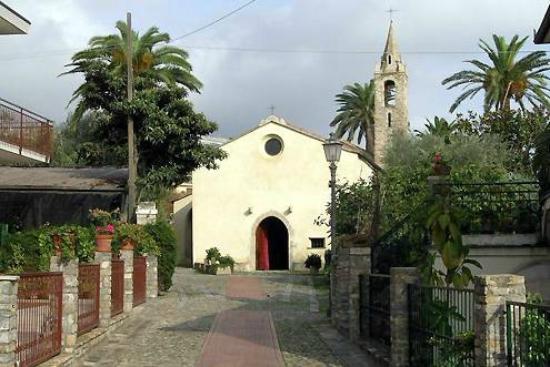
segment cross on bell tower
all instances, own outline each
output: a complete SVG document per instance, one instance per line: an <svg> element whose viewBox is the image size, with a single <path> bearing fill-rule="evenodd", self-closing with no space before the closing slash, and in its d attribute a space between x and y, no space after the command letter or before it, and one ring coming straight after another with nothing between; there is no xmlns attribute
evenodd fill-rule
<svg viewBox="0 0 550 367"><path fill-rule="evenodd" d="M374 75L375 92L374 111L374 123L371 128L370 134L373 144L369 144L369 150L373 155L375 162L380 165L383 165L383 156L392 135L396 133L403 133L407 132L409 127L408 112L408 78L405 64L403 63L395 33L393 21L390 21L385 47L379 63L377 63ZM397 10L391 9L388 11L391 15Z"/></svg>

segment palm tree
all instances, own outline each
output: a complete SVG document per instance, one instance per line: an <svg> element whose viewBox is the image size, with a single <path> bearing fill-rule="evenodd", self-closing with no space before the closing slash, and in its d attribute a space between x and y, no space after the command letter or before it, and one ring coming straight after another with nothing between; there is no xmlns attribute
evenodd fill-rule
<svg viewBox="0 0 550 367"><path fill-rule="evenodd" d="M364 136L367 148L372 141L372 128L370 127L374 122L374 99L375 95L374 82L371 80L369 84L354 83L353 85L345 85L343 93L337 94L335 100L340 106L337 111L338 113L329 125L332 127L337 126L336 131L336 137L341 138L347 134L346 140L351 141L357 136L358 142L360 144Z"/></svg>
<svg viewBox="0 0 550 367"><path fill-rule="evenodd" d="M449 90L458 86L463 86L465 90L451 106L450 112L454 112L458 105L467 98L472 98L481 90L485 91L484 102L484 107L487 112L492 109L499 110L509 110L512 98L522 109L526 108L523 101L527 100L532 106L541 105L550 106L547 82L550 78L543 73L550 70L550 59L546 57L544 51L536 51L530 53L518 60L518 55L528 37L520 39L516 34L509 43L501 36L493 35L494 49L485 40L480 40L479 47L486 53L490 60L489 64L475 59L466 61L478 69L460 71L445 79L442 84L447 85Z"/></svg>
<svg viewBox="0 0 550 367"><path fill-rule="evenodd" d="M441 117L435 116L433 122L427 119L426 118L427 123L424 125L425 131L414 130L420 137L428 135L432 135L442 137L444 138L446 143L450 143L450 137L455 134L458 130L458 125L454 122L449 123L446 119Z"/></svg>
<svg viewBox="0 0 550 367"><path fill-rule="evenodd" d="M184 87L190 91L198 92L202 86L201 82L192 74L192 67L188 60L188 54L185 50L167 44L170 40L170 36L166 33L160 33L158 27L150 27L141 37L138 32L132 31L132 58L134 77L139 78L145 78L154 83L174 84ZM97 36L90 39L88 48L74 54L71 63L66 66L73 68L62 74L86 73L94 63L107 64L109 71L125 80L126 70L127 43L129 32L127 22L119 21L115 24L120 34L112 34L104 36ZM80 102L72 118L80 119L88 109ZM87 86L85 81L74 93L70 103L83 96L83 91Z"/></svg>

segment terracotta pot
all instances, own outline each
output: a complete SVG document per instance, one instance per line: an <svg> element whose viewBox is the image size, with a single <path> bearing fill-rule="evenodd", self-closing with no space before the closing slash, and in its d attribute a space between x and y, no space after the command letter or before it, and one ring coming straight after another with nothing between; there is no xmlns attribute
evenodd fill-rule
<svg viewBox="0 0 550 367"><path fill-rule="evenodd" d="M99 252L111 252L111 244L113 237L113 235L107 234L96 234L95 240L96 242L96 251Z"/></svg>
<svg viewBox="0 0 550 367"><path fill-rule="evenodd" d="M132 250L135 248L135 244L132 240L128 239L124 239L126 240L123 240L121 246L121 250Z"/></svg>

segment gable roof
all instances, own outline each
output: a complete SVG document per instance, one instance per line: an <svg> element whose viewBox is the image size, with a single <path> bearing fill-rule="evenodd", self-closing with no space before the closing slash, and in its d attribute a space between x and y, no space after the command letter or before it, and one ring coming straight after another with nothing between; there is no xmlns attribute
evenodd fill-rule
<svg viewBox="0 0 550 367"><path fill-rule="evenodd" d="M258 125L253 128L248 130L234 138L221 145L222 146L229 144L259 129L268 124L273 124L301 134L310 138L321 142L325 142L326 138L320 135L290 123L284 119L275 115L270 115L262 120ZM343 144L342 149L345 151L356 154L361 159L371 166L374 170L381 170L381 167L375 163L371 153L350 142L340 139L340 142Z"/></svg>

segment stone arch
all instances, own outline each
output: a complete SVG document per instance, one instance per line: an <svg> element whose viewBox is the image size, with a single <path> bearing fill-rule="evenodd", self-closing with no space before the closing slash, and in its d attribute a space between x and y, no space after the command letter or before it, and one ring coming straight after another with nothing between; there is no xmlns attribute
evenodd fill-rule
<svg viewBox="0 0 550 367"><path fill-rule="evenodd" d="M385 106L395 106L396 104L396 99L397 89L395 81L394 81L390 79L384 82L384 102Z"/></svg>
<svg viewBox="0 0 550 367"><path fill-rule="evenodd" d="M277 211L268 211L256 217L256 218L250 230L250 237L249 244L250 252L249 259L250 257L249 264L250 270L255 270L256 256L256 231L261 222L270 217L273 217L278 219L283 223L286 228L288 232L288 269L291 270L292 264L293 254L293 250L296 248L294 231L288 220L284 215Z"/></svg>

